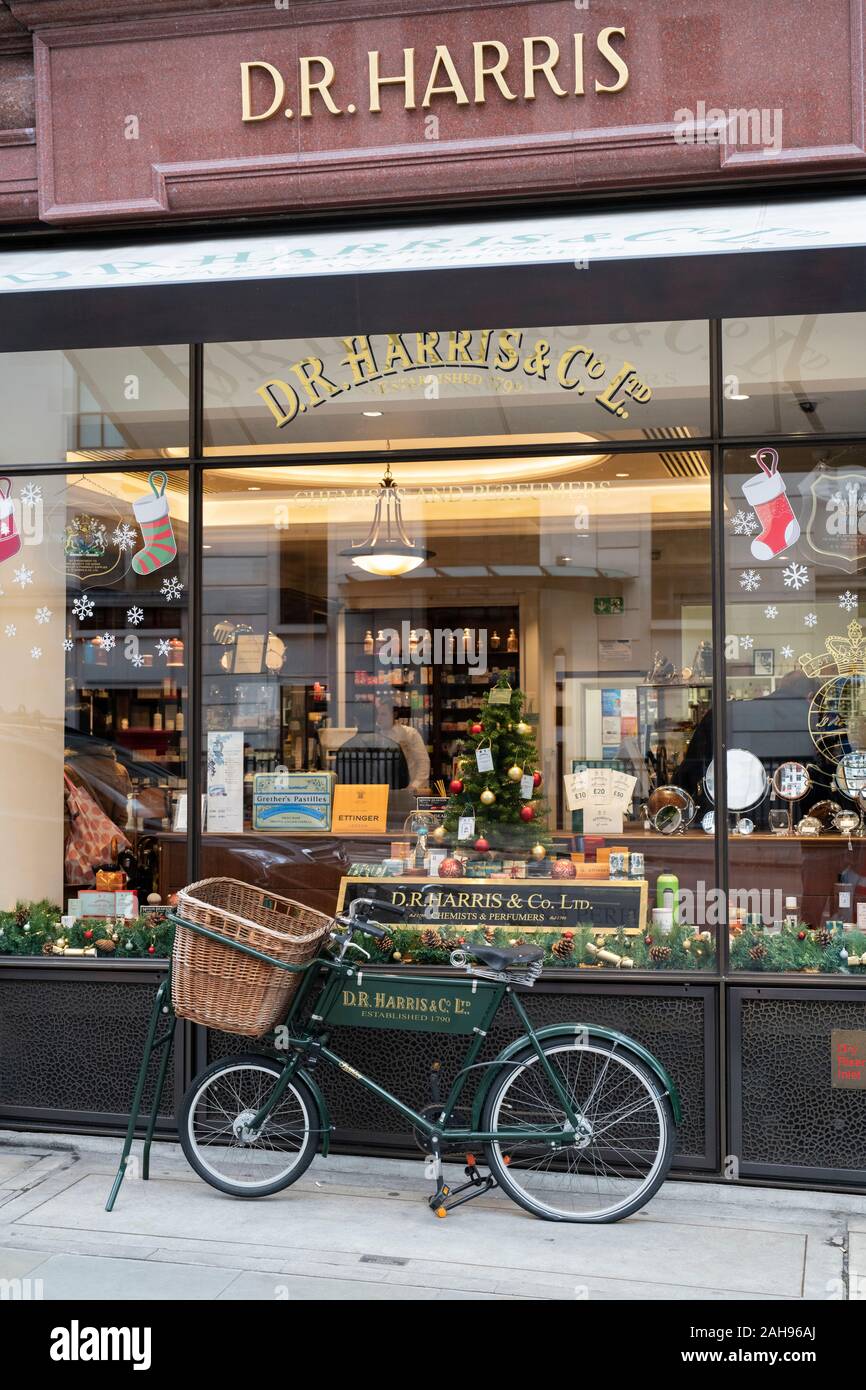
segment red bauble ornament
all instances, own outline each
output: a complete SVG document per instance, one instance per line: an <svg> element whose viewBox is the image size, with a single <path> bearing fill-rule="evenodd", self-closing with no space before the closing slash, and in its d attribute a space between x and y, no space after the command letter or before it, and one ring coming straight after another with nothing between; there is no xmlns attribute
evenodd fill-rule
<svg viewBox="0 0 866 1390"><path fill-rule="evenodd" d="M646 946L651 946L653 942L653 936L647 935L644 940Z"/></svg>
<svg viewBox="0 0 866 1390"><path fill-rule="evenodd" d="M535 814L534 808L530 805L525 805L519 810L520 818L525 822L533 821Z"/></svg>
<svg viewBox="0 0 866 1390"><path fill-rule="evenodd" d="M551 868L551 877L559 880L572 879L576 877L576 871L574 863L568 859L560 858L555 860Z"/></svg>
<svg viewBox="0 0 866 1390"><path fill-rule="evenodd" d="M480 853L486 853L490 848L489 842L482 835L474 842L474 849Z"/></svg>
<svg viewBox="0 0 866 1390"><path fill-rule="evenodd" d="M483 732L483 728L481 724L477 722L475 722L470 725L470 733L475 736L479 735Z"/></svg>
<svg viewBox="0 0 866 1390"><path fill-rule="evenodd" d="M151 954L155 954L155 946L152 944L148 946L148 953Z"/></svg>
<svg viewBox="0 0 866 1390"><path fill-rule="evenodd" d="M438 873L440 877L449 878L461 877L463 873L463 865L460 860L453 858L449 858L444 860L440 863Z"/></svg>
<svg viewBox="0 0 866 1390"><path fill-rule="evenodd" d="M541 773L536 770L533 774L533 786L537 788L542 784L543 778Z"/></svg>
<svg viewBox="0 0 866 1390"><path fill-rule="evenodd" d="M798 931L798 940L802 941L806 939L807 932L803 931Z"/></svg>
<svg viewBox="0 0 866 1390"><path fill-rule="evenodd" d="M84 932L84 938L89 940L93 937L93 933L92 929L89 929Z"/></svg>
<svg viewBox="0 0 866 1390"><path fill-rule="evenodd" d="M462 780L455 778L449 782L449 792L453 795L458 795L462 793L464 788L464 784Z"/></svg>

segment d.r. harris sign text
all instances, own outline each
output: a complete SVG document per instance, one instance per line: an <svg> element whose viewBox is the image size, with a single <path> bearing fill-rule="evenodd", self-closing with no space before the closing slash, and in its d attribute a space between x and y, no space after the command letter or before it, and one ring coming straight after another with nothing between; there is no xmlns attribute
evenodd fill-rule
<svg viewBox="0 0 866 1390"><path fill-rule="evenodd" d="M607 26L596 34L595 51L585 58L583 32L574 32L568 46L547 35L530 35L507 43L498 39L479 39L454 52L445 44L436 44L432 52L405 46L399 55L384 54L375 48L367 52L367 72L337 72L335 63L325 54L299 56L297 73L289 76L262 58L240 63L242 121L248 123L267 121L278 116L310 118L318 111L334 116L353 115L360 109L379 114L385 101L396 101L405 110L434 111L441 100L462 107L485 104L489 96L504 102L533 101L543 87L559 98L584 97L588 82L596 93L617 93L626 87L630 72L621 51L626 41L625 26Z"/></svg>

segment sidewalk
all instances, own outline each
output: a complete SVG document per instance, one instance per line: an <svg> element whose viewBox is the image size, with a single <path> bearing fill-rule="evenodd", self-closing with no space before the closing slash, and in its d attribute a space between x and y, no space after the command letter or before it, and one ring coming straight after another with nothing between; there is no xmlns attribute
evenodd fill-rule
<svg viewBox="0 0 866 1390"><path fill-rule="evenodd" d="M219 1195L191 1173L177 1145L154 1144L151 1182L127 1176L112 1215L103 1210L121 1146L116 1140L0 1132L0 1279L28 1281L45 1300L158 1298L186 1300L375 1299L737 1299L774 1300L866 1298L866 1197L669 1181L641 1214L617 1225L599 1227L555 1224L534 1219L497 1193L481 1198L437 1221L425 1203L430 1189L417 1162L319 1156L298 1184L273 1198L245 1202Z"/></svg>

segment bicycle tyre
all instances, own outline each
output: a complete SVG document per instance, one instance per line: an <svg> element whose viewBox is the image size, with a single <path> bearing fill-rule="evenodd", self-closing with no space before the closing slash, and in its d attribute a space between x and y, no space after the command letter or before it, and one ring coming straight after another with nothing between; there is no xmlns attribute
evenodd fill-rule
<svg viewBox="0 0 866 1390"><path fill-rule="evenodd" d="M599 1173L599 1144L562 1146L557 1152L557 1169L547 1146L517 1140L489 1141L484 1146L490 1170L505 1193L519 1205L541 1219L588 1224L604 1224L624 1219L644 1206L663 1183L670 1169L675 1139L675 1127L670 1104L656 1076L637 1057L622 1046L591 1038L585 1044L569 1038L550 1039L542 1045L545 1053L562 1072L562 1056L577 1057L577 1064L564 1069L578 1082L583 1061L591 1057L582 1088L577 1084L572 1092L578 1105L593 1104L593 1088L601 1064L604 1076L611 1065L620 1070L612 1073L614 1087L628 1087L621 1099L633 1094L634 1106L606 1128L615 1132L603 1148L618 1147L615 1127L643 1109L647 1111L646 1145L652 1144L652 1129L658 1128L654 1150L647 1148L646 1175L630 1194L620 1190L603 1205L599 1179L623 1186L627 1179L619 1173ZM482 1129L491 1131L522 1126L555 1125L566 1114L543 1072L532 1070L540 1065L536 1051L529 1046L496 1074L483 1108ZM563 1201L570 1181L573 1197L586 1201L587 1209L567 1209ZM589 1199L594 1179L597 1186L597 1204L593 1210ZM597 1114L607 1088L604 1084L594 1109ZM635 1166L633 1159L619 1160L619 1167Z"/></svg>
<svg viewBox="0 0 866 1390"><path fill-rule="evenodd" d="M266 1095L266 1074L278 1078L284 1068L276 1060L256 1054L243 1054L216 1060L193 1079L182 1100L179 1121L180 1144L189 1164L200 1177L220 1192L237 1197L250 1198L272 1195L292 1185L308 1168L319 1146L320 1116L317 1102L303 1079L297 1076L291 1080L274 1113L277 1119L266 1136L269 1121L265 1122L261 1143L241 1142L238 1136L221 1146L221 1159L227 1169L231 1170L233 1150L238 1154L237 1167L242 1165L241 1155L247 1154L250 1167L256 1166L251 1154L294 1153L293 1160L283 1160L283 1170L269 1176L263 1172L259 1181L231 1179L230 1173L218 1172L216 1160L216 1132L212 1145L203 1143L206 1122L213 1129L213 1122L202 1119L199 1110L208 1101L226 1114L222 1129L238 1121L226 1109L225 1098L235 1090L239 1114L261 1103ZM275 1148L270 1139L275 1131L285 1147L288 1135L293 1142L301 1135L297 1148ZM245 1074L248 1083L240 1090ZM280 1116L284 1132L279 1134Z"/></svg>

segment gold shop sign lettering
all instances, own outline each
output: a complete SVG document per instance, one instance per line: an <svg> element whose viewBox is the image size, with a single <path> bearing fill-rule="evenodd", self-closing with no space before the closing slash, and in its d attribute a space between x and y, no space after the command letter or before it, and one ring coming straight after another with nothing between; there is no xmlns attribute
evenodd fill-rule
<svg viewBox="0 0 866 1390"><path fill-rule="evenodd" d="M584 34L577 31L562 45L552 36L536 35L515 39L509 44L497 39L478 40L453 51L443 43L426 50L404 47L400 56L366 51L366 82L352 66L350 91L345 73L339 79L333 60L324 54L300 56L291 89L285 75L271 63L260 59L240 63L241 119L246 125L278 117L311 119L317 111L335 117L355 115L361 109L378 115L389 101L401 103L403 111L424 111L444 100L459 108L485 105L489 94L498 102L534 101L541 90L563 99L584 97L588 81L597 94L622 92L629 80L629 70L621 51L627 36L623 26L606 26L595 37L595 51L585 63Z"/></svg>
<svg viewBox="0 0 866 1390"><path fill-rule="evenodd" d="M555 932L589 926L598 931L624 930L630 934L645 929L648 885L646 880L564 880L542 879L509 880L498 883L469 878L440 880L436 917L426 916L427 900L421 891L427 881L394 876L375 880L376 894L406 910L405 926L419 930L433 928L441 932L456 932L470 943L481 938L483 928L503 929L517 937L539 932ZM354 899L370 894L370 878L349 876L341 880L337 910L342 913Z"/></svg>
<svg viewBox="0 0 866 1390"><path fill-rule="evenodd" d="M489 986L473 989L471 980L453 981L419 976L410 983L404 978L370 974L362 969L346 983L334 999L323 1022L330 1026L354 1026L458 1034L466 1034L485 1027L496 995Z"/></svg>
<svg viewBox="0 0 866 1390"><path fill-rule="evenodd" d="M516 329L484 329L441 332L392 333L376 338L364 334L341 339L346 354L326 370L323 359L310 355L289 365L284 377L271 377L256 389L271 413L279 430L303 414L355 388L393 377L402 372L464 366L554 383L560 388L582 397L587 390L598 390L593 399L605 410L624 421L629 415L628 403L644 404L652 398L652 388L641 379L634 364L626 361L609 377L607 364L592 347L582 343L571 344L554 357L549 339L532 339L525 331Z"/></svg>

